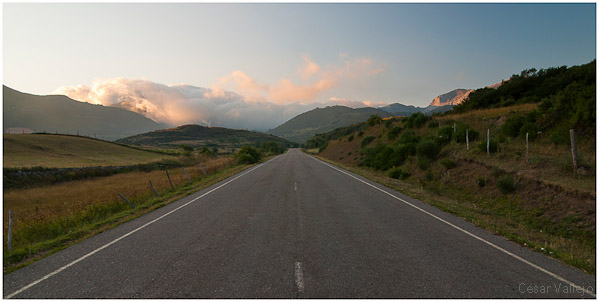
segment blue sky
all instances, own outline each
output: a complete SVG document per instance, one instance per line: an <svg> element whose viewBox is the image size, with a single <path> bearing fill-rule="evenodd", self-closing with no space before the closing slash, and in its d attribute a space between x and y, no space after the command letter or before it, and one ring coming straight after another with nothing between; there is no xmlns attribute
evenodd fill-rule
<svg viewBox="0 0 599 302"><path fill-rule="evenodd" d="M3 83L18 90L36 94L53 94L59 87L88 86L118 78L144 80L163 85L184 84L235 92L252 100L271 101L278 105L325 103L335 99L379 104L399 102L424 107L436 96L457 88L478 88L498 82L526 68L581 65L596 58L596 4L182 4L3 4L3 10ZM309 65L315 68L306 74Z"/></svg>

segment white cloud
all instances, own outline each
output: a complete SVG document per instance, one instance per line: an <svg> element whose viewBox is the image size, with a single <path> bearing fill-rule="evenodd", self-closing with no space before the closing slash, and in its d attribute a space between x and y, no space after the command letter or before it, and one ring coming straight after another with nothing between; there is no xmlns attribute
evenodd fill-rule
<svg viewBox="0 0 599 302"><path fill-rule="evenodd" d="M90 86L81 85L60 87L54 93L66 95L76 100L89 103L120 107L139 113L155 121L165 123L172 126L177 126L191 123L240 129L267 130L277 126L298 114L308 110L313 107L296 104L285 106L263 101L248 101L242 96L234 92L197 87L189 85L166 85L145 80L119 78L115 79L96 81Z"/></svg>

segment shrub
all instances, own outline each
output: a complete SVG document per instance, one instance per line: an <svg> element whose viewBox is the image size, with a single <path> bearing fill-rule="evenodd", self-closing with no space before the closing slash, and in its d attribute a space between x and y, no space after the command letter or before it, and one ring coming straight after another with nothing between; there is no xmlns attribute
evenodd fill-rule
<svg viewBox="0 0 599 302"><path fill-rule="evenodd" d="M420 113L416 113L412 115L413 120L414 118L413 126L416 128L420 128L425 124L428 119L424 114Z"/></svg>
<svg viewBox="0 0 599 302"><path fill-rule="evenodd" d="M358 137L362 137L364 134L364 132L363 131L359 131L358 133Z"/></svg>
<svg viewBox="0 0 599 302"><path fill-rule="evenodd" d="M237 152L235 156L236 159L238 163L243 164L251 164L259 162L261 159L261 155L259 151L255 148L251 146L242 146Z"/></svg>
<svg viewBox="0 0 599 302"><path fill-rule="evenodd" d="M385 127L388 128L390 128L392 125L392 120L390 119L386 119L388 120L384 120L384 122L383 122Z"/></svg>
<svg viewBox="0 0 599 302"><path fill-rule="evenodd" d="M403 180L411 176L411 174L402 170L401 168L397 167L398 168L393 168L388 171L388 176L395 179L401 179Z"/></svg>
<svg viewBox="0 0 599 302"><path fill-rule="evenodd" d="M537 129L535 124L531 122L526 122L520 129L520 137L522 138L526 138L526 134L528 131L529 135L529 141L532 141L536 139L538 135Z"/></svg>
<svg viewBox="0 0 599 302"><path fill-rule="evenodd" d="M432 181L434 178L432 171L433 170L428 170L426 174L425 175L425 179L429 181Z"/></svg>
<svg viewBox="0 0 599 302"><path fill-rule="evenodd" d="M496 153L498 150L498 146L497 142L491 139L489 142L489 152L492 153ZM480 150L486 153L487 151L487 142L485 141L481 141L478 145Z"/></svg>
<svg viewBox="0 0 599 302"><path fill-rule="evenodd" d="M366 137L362 140L360 145L361 147L362 148L366 146L371 143L371 142L375 140L375 137L373 136L368 136Z"/></svg>
<svg viewBox="0 0 599 302"><path fill-rule="evenodd" d="M458 165L453 161L447 158L440 161L441 165L442 165L448 170L456 167Z"/></svg>
<svg viewBox="0 0 599 302"><path fill-rule="evenodd" d="M350 136L349 135L347 139L349 142L353 141L354 137L354 135L352 134Z"/></svg>
<svg viewBox="0 0 599 302"><path fill-rule="evenodd" d="M487 179L483 177L479 177L481 178L477 178L476 182L479 188L480 187L484 187L486 185L487 181Z"/></svg>
<svg viewBox="0 0 599 302"><path fill-rule="evenodd" d="M454 135L455 137L456 142L463 143L467 142L466 141L466 131L468 131L469 142L470 141L471 142L478 139L479 137L479 133L475 130L471 128L466 124L465 123L457 122L456 125L456 130Z"/></svg>
<svg viewBox="0 0 599 302"><path fill-rule="evenodd" d="M428 169L430 167L431 161L429 158L422 156L418 156L418 165L419 169L423 170L424 171Z"/></svg>
<svg viewBox="0 0 599 302"><path fill-rule="evenodd" d="M408 131L406 131L401 134L398 140L398 143L402 144L417 143L420 141L420 137L412 130Z"/></svg>
<svg viewBox="0 0 599 302"><path fill-rule="evenodd" d="M424 157L425 157L432 160L436 159L437 156L441 150L441 149L440 145L435 142L431 140L424 140L422 141L416 145L416 152L419 156Z"/></svg>
<svg viewBox="0 0 599 302"><path fill-rule="evenodd" d="M433 120L431 120L428 124L428 128L435 128L439 127L439 123L437 121Z"/></svg>
<svg viewBox="0 0 599 302"><path fill-rule="evenodd" d="M402 130L403 129L399 126L394 126L396 127L391 128L388 133L388 139L391 140L395 139L399 134Z"/></svg>
<svg viewBox="0 0 599 302"><path fill-rule="evenodd" d="M511 175L504 175L497 181L497 185L500 190L503 194L513 193L516 189L516 187L514 183L514 177Z"/></svg>
<svg viewBox="0 0 599 302"><path fill-rule="evenodd" d="M520 134L520 130L522 126L524 123L524 119L522 116L518 115L514 115L509 118L508 118L504 124L501 128L501 132L506 135L512 137L516 137Z"/></svg>
<svg viewBox="0 0 599 302"><path fill-rule="evenodd" d="M445 126L438 130L438 136L436 139L437 143L441 145L445 145L449 143L451 140L453 136L453 128L450 126Z"/></svg>
<svg viewBox="0 0 599 302"><path fill-rule="evenodd" d="M367 124L370 126L375 126L373 125L381 124L382 120L380 116L376 115L371 115L369 119L367 120Z"/></svg>

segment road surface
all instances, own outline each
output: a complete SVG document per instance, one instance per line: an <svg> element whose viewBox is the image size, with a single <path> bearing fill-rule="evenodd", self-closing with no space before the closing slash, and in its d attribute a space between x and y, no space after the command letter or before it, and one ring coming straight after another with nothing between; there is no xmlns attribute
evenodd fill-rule
<svg viewBox="0 0 599 302"><path fill-rule="evenodd" d="M12 273L4 276L3 298L465 298L594 298L597 283L594 277L473 226L461 219L292 149L287 153L137 219L110 230Z"/></svg>

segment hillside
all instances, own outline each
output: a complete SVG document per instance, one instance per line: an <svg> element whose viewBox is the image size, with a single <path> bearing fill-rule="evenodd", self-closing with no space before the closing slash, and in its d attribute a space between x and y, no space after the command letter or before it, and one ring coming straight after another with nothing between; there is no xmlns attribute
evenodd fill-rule
<svg viewBox="0 0 599 302"><path fill-rule="evenodd" d="M381 117L388 117L393 115L390 113L370 107L353 109L345 106L330 106L323 108L317 108L301 114L295 117L274 129L267 132L270 134L275 135L297 143L304 143L313 136L318 133L323 133L341 127L367 120L372 115L378 115Z"/></svg>
<svg viewBox="0 0 599 302"><path fill-rule="evenodd" d="M595 61L585 65L537 70L526 70L495 88L483 88L472 92L467 100L444 114L430 117L417 113L412 116L372 125L365 123L339 129L310 139L312 152L318 152L320 156L427 202L441 209L461 216L474 223L538 251L594 274L596 269L595 251L596 219L596 178ZM574 129L577 161L574 166L571 151L569 129ZM487 130L491 136L487 144Z"/></svg>
<svg viewBox="0 0 599 302"><path fill-rule="evenodd" d="M233 149L246 145L258 145L263 142L271 141L287 147L293 146L294 144L282 138L271 135L258 132L217 127L207 127L196 125L184 125L179 127L155 131L137 135L117 140L118 143L130 145L168 147L175 147L179 145L186 145L194 147L215 147L229 151Z"/></svg>
<svg viewBox="0 0 599 302"><path fill-rule="evenodd" d="M24 128L20 131L27 133L24 129L28 129L38 132L70 134L77 134L112 140L159 129L166 128L166 126L155 122L139 114L120 108L108 107L75 101L65 96L58 95L40 96L22 93L3 85L3 132L6 133L8 128Z"/></svg>
<svg viewBox="0 0 599 302"><path fill-rule="evenodd" d="M167 155L135 149L104 141L83 137L61 135L39 134L4 134L3 139L4 148L3 163L3 168L22 168L35 167L58 168L70 168L102 166L115 166L141 164L156 161L172 157Z"/></svg>

